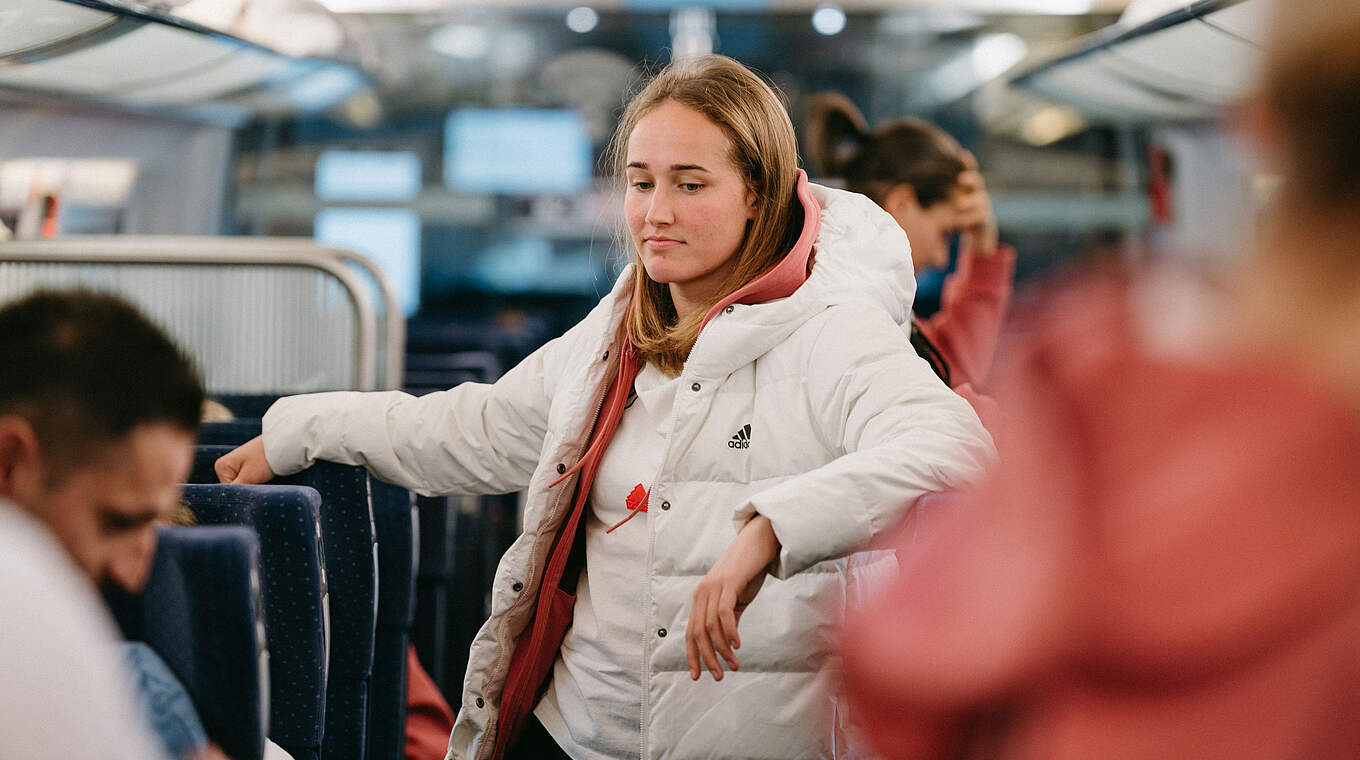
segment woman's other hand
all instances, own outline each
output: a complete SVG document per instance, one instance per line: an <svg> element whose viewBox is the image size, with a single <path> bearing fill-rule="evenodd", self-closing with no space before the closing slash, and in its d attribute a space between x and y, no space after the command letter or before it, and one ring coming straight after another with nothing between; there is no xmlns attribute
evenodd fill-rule
<svg viewBox="0 0 1360 760"><path fill-rule="evenodd" d="M258 436L220 458L213 465L221 483L236 484L263 484L273 479L275 475L271 469L266 458L262 436Z"/></svg>
<svg viewBox="0 0 1360 760"><path fill-rule="evenodd" d="M779 545L769 518L758 516L746 524L712 568L700 581L694 595L686 633L687 658L692 679L699 680L703 666L711 672L716 681L723 678L722 659L733 672L739 669L739 661L734 652L741 647L737 625L741 615L757 594L765 579L767 569L778 555Z"/></svg>
<svg viewBox="0 0 1360 760"><path fill-rule="evenodd" d="M961 157L967 169L960 174L952 193L952 200L958 229L961 234L961 247L986 258L995 254L999 244L998 230L990 197L974 156L965 150Z"/></svg>

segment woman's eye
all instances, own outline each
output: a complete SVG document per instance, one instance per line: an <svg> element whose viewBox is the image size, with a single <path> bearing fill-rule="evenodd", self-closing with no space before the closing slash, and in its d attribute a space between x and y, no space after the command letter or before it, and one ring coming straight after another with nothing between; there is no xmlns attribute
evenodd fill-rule
<svg viewBox="0 0 1360 760"><path fill-rule="evenodd" d="M647 181L639 180L632 183L632 187L639 190L648 190L652 188L652 183Z"/></svg>
<svg viewBox="0 0 1360 760"><path fill-rule="evenodd" d="M698 183L681 183L681 188L688 192L696 192L702 188L702 185Z"/></svg>

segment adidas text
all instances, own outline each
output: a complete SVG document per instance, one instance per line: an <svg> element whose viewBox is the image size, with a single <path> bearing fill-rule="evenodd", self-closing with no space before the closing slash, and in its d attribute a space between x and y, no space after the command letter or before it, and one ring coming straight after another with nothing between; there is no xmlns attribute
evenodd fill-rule
<svg viewBox="0 0 1360 760"><path fill-rule="evenodd" d="M750 445L750 440L751 428L750 424L746 424L729 440L728 445L730 449L747 449Z"/></svg>

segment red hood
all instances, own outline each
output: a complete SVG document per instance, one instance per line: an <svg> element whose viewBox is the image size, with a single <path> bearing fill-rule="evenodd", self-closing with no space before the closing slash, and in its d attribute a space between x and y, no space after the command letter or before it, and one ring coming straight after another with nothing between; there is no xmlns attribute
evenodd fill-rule
<svg viewBox="0 0 1360 760"><path fill-rule="evenodd" d="M704 319L704 324L726 306L736 303L753 304L790 296L805 282L809 274L808 263L820 228L821 208L811 194L806 172L800 169L797 176L796 195L802 204L804 212L804 223L799 237L787 255L770 270L718 302L709 310Z"/></svg>

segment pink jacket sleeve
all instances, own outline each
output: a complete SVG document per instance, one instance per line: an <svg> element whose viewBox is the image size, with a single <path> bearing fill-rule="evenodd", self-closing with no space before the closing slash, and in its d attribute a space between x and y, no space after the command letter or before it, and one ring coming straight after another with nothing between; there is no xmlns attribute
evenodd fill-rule
<svg viewBox="0 0 1360 760"><path fill-rule="evenodd" d="M1011 298L1016 255L1014 247L1001 245L992 257L984 257L966 249L960 253L957 269L945 282L939 311L929 319L918 321L919 329L942 354L950 369L952 385L957 386L968 382L979 387L990 369L999 331Z"/></svg>

